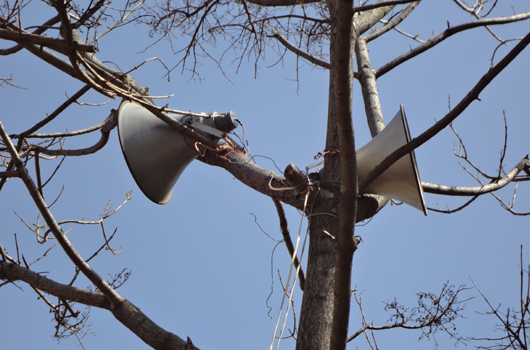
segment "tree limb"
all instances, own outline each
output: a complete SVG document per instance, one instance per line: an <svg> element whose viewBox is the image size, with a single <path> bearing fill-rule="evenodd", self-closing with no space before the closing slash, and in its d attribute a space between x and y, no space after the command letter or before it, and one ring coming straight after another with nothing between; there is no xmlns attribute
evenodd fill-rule
<svg viewBox="0 0 530 350"><path fill-rule="evenodd" d="M78 288L56 282L48 278L21 266L17 264L4 262L0 261L0 279L11 281L22 281L48 294L75 302L81 303L88 306L92 306L109 310L111 309L111 305L109 301L103 293Z"/></svg>
<svg viewBox="0 0 530 350"><path fill-rule="evenodd" d="M232 152L224 157L218 156L213 152L207 151L204 157L199 157L198 160L210 165L219 166L226 170L243 183L249 187L276 200L281 201L298 209L303 211L304 203L303 198L300 197L296 191L292 189L285 177L274 174L274 172L262 168L255 164L245 155L239 152Z"/></svg>
<svg viewBox="0 0 530 350"><path fill-rule="evenodd" d="M113 305L103 293L82 289L59 283L14 263L8 263L4 261L0 261L0 279L11 281L19 280L27 283L32 287L51 295L67 300L83 304L108 310L123 324L139 337L147 344L156 349L164 350L168 349L187 350L193 350L197 349L194 345L163 329L158 326L129 301L125 299L118 304Z"/></svg>
<svg viewBox="0 0 530 350"><path fill-rule="evenodd" d="M428 193L455 196L476 196L492 192L501 189L514 180L514 179L520 172L529 167L529 156L526 156L504 177L486 185L473 187L466 187L446 186L423 182L422 181L423 190Z"/></svg>
<svg viewBox="0 0 530 350"><path fill-rule="evenodd" d="M186 342L177 336L171 333L166 331L157 325L131 303L120 295L88 265L84 259L79 255L55 220L35 185L12 143L1 122L0 123L0 136L7 147L17 169L20 173L20 176L49 228L65 252L71 260L83 273L102 293L108 301L112 314L123 324L146 343L156 349L180 349L184 350L197 349L190 342Z"/></svg>
<svg viewBox="0 0 530 350"><path fill-rule="evenodd" d="M376 80L375 75L371 67L365 38L361 37L358 37L355 43L355 52L357 61L358 73L358 79L361 86L362 93L366 116L369 128L372 138L381 132L384 128L385 124L381 109Z"/></svg>
<svg viewBox="0 0 530 350"><path fill-rule="evenodd" d="M19 177L20 175L20 173L19 172L15 170L16 171L4 171L0 172L0 178L6 178L15 177Z"/></svg>
<svg viewBox="0 0 530 350"><path fill-rule="evenodd" d="M42 34L52 26L60 21L59 17L55 16L40 26L34 31L33 30L32 34ZM17 45L7 49L0 49L0 55L8 55L13 54L19 51L24 48L22 46L17 44Z"/></svg>
<svg viewBox="0 0 530 350"><path fill-rule="evenodd" d="M27 50L44 61L61 71L82 82L87 83L82 76L81 77L71 64L67 61L61 58L48 50L36 45L23 43L22 46Z"/></svg>
<svg viewBox="0 0 530 350"><path fill-rule="evenodd" d="M407 52L382 66L376 70L375 74L378 79L380 77L392 69L412 58L428 50L455 34L466 30L489 25L497 25L521 21L530 18L530 12L506 17L483 19L458 25L450 28L421 45Z"/></svg>
<svg viewBox="0 0 530 350"><path fill-rule="evenodd" d="M318 66L328 69L330 69L330 63L311 54L297 47L290 42L273 27L273 37L275 38L290 51L302 58Z"/></svg>
<svg viewBox="0 0 530 350"><path fill-rule="evenodd" d="M398 16L387 23L381 28L375 31L374 31L364 37L367 43L375 39L394 28L406 18L407 18L410 13L418 6L421 0L419 0L412 3L403 10Z"/></svg>
<svg viewBox="0 0 530 350"><path fill-rule="evenodd" d="M376 79L370 64L369 56L365 38L359 36L355 43L355 52L357 61L358 73L358 78L361 88L365 108L365 112L371 136L374 137L385 128L385 124L381 109L377 86ZM356 217L356 223L366 218L361 219L363 213L366 209L372 207L367 205L366 201L370 200L377 204L377 208L373 215L384 207L389 202L388 198L381 196L377 196L377 198L372 198L362 197L359 199L364 201L358 203L358 217Z"/></svg>
<svg viewBox="0 0 530 350"><path fill-rule="evenodd" d="M358 6L354 6L354 12L361 12L370 10L386 6L392 6L410 3L413 2L418 2L422 0L416 1L418 0L389 0L382 2L382 1L372 4Z"/></svg>
<svg viewBox="0 0 530 350"><path fill-rule="evenodd" d="M54 113L49 114L46 118L39 122L34 126L18 135L12 135L11 137L20 139L28 136L32 134L53 120L69 106L73 103L77 101L80 97L90 90L90 85L86 85L73 95L53 112Z"/></svg>
<svg viewBox="0 0 530 350"><path fill-rule="evenodd" d="M67 149L50 149L46 147L36 146L34 145L30 147L40 153L52 156L81 156L95 153L103 148L107 143L110 137L110 133L117 125L117 120L116 111L112 109L110 116L103 122L104 126L100 128L101 136L97 143L89 147L81 149L75 149L71 150ZM79 135L80 133L76 133Z"/></svg>
<svg viewBox="0 0 530 350"><path fill-rule="evenodd" d="M44 201L18 154L4 128L0 121L0 135L10 154L15 163L16 168L20 172L20 176L49 228L50 228L59 243L65 252L72 261L95 286L104 293L111 303L116 304L122 301L123 297L119 296L83 259L75 249L56 222L48 207Z"/></svg>
<svg viewBox="0 0 530 350"><path fill-rule="evenodd" d="M361 35L371 28L377 23L385 16L396 6L392 4L393 0L379 0L373 5L378 5L378 7L368 11L362 13L355 18L353 24L356 33L359 37Z"/></svg>
<svg viewBox="0 0 530 350"><path fill-rule="evenodd" d="M323 0L245 0L250 3L261 6L266 7L278 7L302 5L307 4L320 2Z"/></svg>
<svg viewBox="0 0 530 350"><path fill-rule="evenodd" d="M71 50L75 50L92 53L96 52L96 47L91 45L77 44L68 44L63 40L35 34L17 32L6 29L0 28L0 39L8 40L17 42L19 44L29 44L43 46L57 51L66 52Z"/></svg>
<svg viewBox="0 0 530 350"><path fill-rule="evenodd" d="M386 304L385 311L393 311L389 321L394 323L381 326L374 326L373 323L367 323L362 306L362 294L358 299L356 291L354 291L354 296L362 316L362 327L349 337L347 341L350 342L368 330L372 331L393 329L398 328L413 330L418 329L422 330L422 337L428 337L441 330L445 332L457 341L461 341L454 331L454 322L457 318L462 317L460 314L465 307L465 302L470 299L464 300L458 299L460 293L468 289L464 285L456 288L446 282L438 295L422 292L417 294L418 298L417 302L418 306L411 308L404 307L395 300Z"/></svg>

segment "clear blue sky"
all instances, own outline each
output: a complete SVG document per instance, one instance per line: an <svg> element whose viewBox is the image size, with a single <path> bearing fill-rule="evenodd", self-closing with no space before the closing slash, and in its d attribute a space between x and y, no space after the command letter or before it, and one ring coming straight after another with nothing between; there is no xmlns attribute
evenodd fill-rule
<svg viewBox="0 0 530 350"><path fill-rule="evenodd" d="M118 291L161 326L203 349L264 349L269 347L282 294L277 271L285 282L290 264L286 249L264 235L254 220L274 239L282 239L272 201L241 184L225 171L194 161L177 182L172 200L166 206L155 205L142 195L130 175L120 149L115 130L108 145L95 155L67 159L44 193L49 203L65 190L51 210L58 221L70 219L98 220L110 199L114 208L125 199L125 192L132 191L132 198L119 213L104 222L107 235L118 229L111 246L122 251L118 256L104 250L90 265L103 276L112 276L126 267L133 275ZM382 326L389 317L383 310L384 302L396 299L413 308L416 292L439 292L446 280L455 285L471 285L471 277L495 306L502 303L501 310L518 305L519 249L523 244L526 264L530 261L528 218L508 214L492 196L484 196L463 211L450 215L431 212L427 216L408 206L387 206L379 215L356 229L363 241L353 259L353 285L362 292L366 320ZM153 60L131 75L154 95L176 94L168 101L171 108L201 112L233 110L245 125L252 155L272 158L280 170L293 161L300 169L313 162L313 156L324 149L327 108L328 73L299 60L298 85L295 58L287 55L283 63L269 68L278 58L269 50L255 77L254 65L245 61L236 75L236 65L226 58L224 68L230 82L211 61L200 61L201 82L175 70L168 83L163 67ZM383 113L388 123L403 103L414 138L447 113L449 98L453 107L489 68L491 55L498 43L485 29L477 29L451 38L430 51L388 73L378 81ZM474 102L454 124L473 162L488 173L495 174L504 137L503 110L508 122L508 150L505 161L507 171L529 153L528 132L530 125L529 73L530 48L526 50L481 94L481 102ZM10 135L28 129L83 86L25 51L0 59L0 77L12 77L14 83L28 89L5 87L0 90L0 119ZM0 288L0 325L3 349L70 349L79 347L75 337L58 343L52 337L55 326L46 306L26 284L18 283ZM14 212L31 225L40 218L20 180L10 179L0 194L1 242L12 256L17 256L13 234L17 234L19 249L28 262L39 258L54 242L40 245ZM144 51L151 41L144 26L128 26L107 36L99 42L99 60L111 62L126 70L156 55L170 67L178 61L164 41ZM450 130L445 130L415 152L422 180L447 185L476 186L474 180L462 170L452 152L458 141ZM425 1L400 28L424 39L447 28L447 18L454 25L472 20L450 1ZM143 349L148 348L106 311L91 309L91 333L82 339L85 349ZM119 102L113 100L100 107L72 106L42 131L53 132L80 129L100 123ZM471 300L456 328L461 336L494 336L495 319L474 313L488 308L476 291L470 290L462 296ZM394 32L369 45L372 66L376 68L418 44ZM58 247L32 268L61 283L69 283L74 267ZM418 343L419 332L395 330L376 333L379 348L421 349L434 347L427 339ZM103 242L99 226L77 226L67 235L85 259ZM359 147L370 140L359 87L356 82L353 107L356 142ZM527 34L530 26L527 22L492 29L505 39ZM428 207L457 207L464 199L426 195ZM515 210L530 211L529 184L519 184ZM24 26L45 22L52 14L29 9ZM65 142L66 149L93 145L99 134ZM297 232L301 217L295 210L287 209L292 235ZM350 334L360 327L360 313L352 304ZM105 103L104 97L90 92L81 99L90 103ZM455 342L442 333L436 339L442 348L451 348ZM527 1L510 1L516 12L530 11ZM279 172L268 158L255 157L261 167ZM368 349L365 340L360 338L347 348ZM505 201L511 201L513 186L498 193ZM497 62L515 43L499 49L493 61ZM51 174L57 160L43 163L46 176ZM496 15L511 15L507 4L500 4ZM293 340L282 340L281 349L294 349ZM295 294L297 318L302 294L298 289ZM76 286L84 288L90 283L81 277ZM0 47L8 47L12 44L0 40Z"/></svg>

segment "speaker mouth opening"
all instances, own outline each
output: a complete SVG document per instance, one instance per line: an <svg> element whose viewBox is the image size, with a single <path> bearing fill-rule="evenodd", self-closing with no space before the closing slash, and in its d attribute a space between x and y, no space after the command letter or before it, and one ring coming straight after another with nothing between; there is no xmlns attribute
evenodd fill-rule
<svg viewBox="0 0 530 350"><path fill-rule="evenodd" d="M178 131L167 124L141 105L133 101L123 99L118 110L118 134L122 152L129 170L137 185L145 196L154 203L165 204L170 200L173 194L173 187L185 169L198 155L196 150L186 137ZM225 130L216 129L215 119L219 117L209 117L206 113L204 118L193 116L176 115L170 117L182 124L190 126L202 134L211 138L216 143L225 133L235 129L235 115L232 111L219 116L225 119L221 124Z"/></svg>
<svg viewBox="0 0 530 350"><path fill-rule="evenodd" d="M414 151L412 151L407 155L410 157L410 161L415 178L415 181L417 185L416 187L418 191L418 195L421 199L420 201L422 210L425 216L429 215L428 214L423 189L421 184L421 180ZM403 105L400 105L400 111L402 118L403 126L405 133L408 144L411 140L410 132L406 116Z"/></svg>

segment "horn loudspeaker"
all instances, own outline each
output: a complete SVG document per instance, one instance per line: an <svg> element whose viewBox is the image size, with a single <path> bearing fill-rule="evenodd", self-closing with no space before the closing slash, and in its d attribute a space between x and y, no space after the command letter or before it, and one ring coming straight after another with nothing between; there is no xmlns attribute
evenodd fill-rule
<svg viewBox="0 0 530 350"><path fill-rule="evenodd" d="M395 163L376 179L365 189L365 193L379 194L402 202L422 211L427 215L427 211L422 187L415 156L413 151L403 157ZM384 159L397 149L406 144L411 140L406 116L402 104L399 111L388 125L375 137L369 142L360 148L356 150L357 158L358 179L362 179Z"/></svg>
<svg viewBox="0 0 530 350"><path fill-rule="evenodd" d="M172 197L173 187L185 169L198 155L194 148L194 142L190 140L164 122L138 103L123 99L118 111L118 133L121 147L128 167L138 186L147 198L158 204L166 204ZM183 124L193 121L216 129L226 133L236 128L236 116L232 111L218 116L205 118L177 115L172 118Z"/></svg>

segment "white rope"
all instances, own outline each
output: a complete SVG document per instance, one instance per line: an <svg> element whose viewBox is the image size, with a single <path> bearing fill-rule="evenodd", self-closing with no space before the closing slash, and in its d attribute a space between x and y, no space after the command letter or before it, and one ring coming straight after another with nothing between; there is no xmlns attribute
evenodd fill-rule
<svg viewBox="0 0 530 350"><path fill-rule="evenodd" d="M301 231L303 223L304 215L302 214L298 234L297 240L292 257L287 281L283 295L278 315L277 321L271 342L269 350L272 350L274 346L274 342L282 314L282 310L285 302L285 299L287 295L287 291L290 285L290 282L295 259L299 245L301 236ZM287 309L285 312L284 320L276 346L276 350L278 350L285 326L292 301L292 299L301 264L299 264L296 270L296 272L289 295L289 299ZM305 246L308 230L306 230L306 233L302 247L302 251L300 257L300 263L301 263ZM304 203L304 207L303 214L305 212L309 195L309 190L305 197Z"/></svg>

